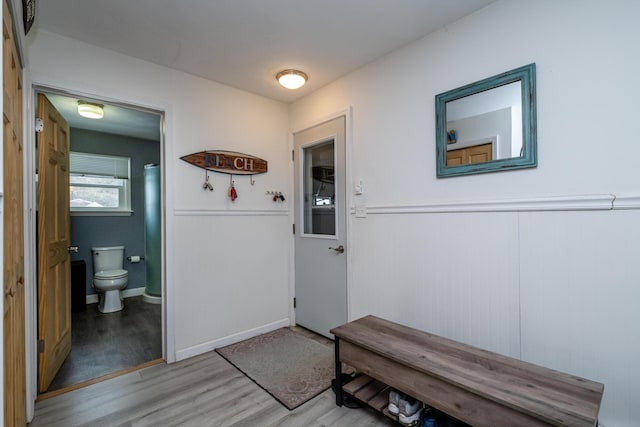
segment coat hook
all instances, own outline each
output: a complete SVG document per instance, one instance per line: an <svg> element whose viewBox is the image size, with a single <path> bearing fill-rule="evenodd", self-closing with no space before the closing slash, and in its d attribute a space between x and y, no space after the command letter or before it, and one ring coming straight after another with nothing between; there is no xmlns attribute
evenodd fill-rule
<svg viewBox="0 0 640 427"><path fill-rule="evenodd" d="M253 186L255 184L255 180L253 179L253 175L249 175L250 177L250 184Z"/></svg>
<svg viewBox="0 0 640 427"><path fill-rule="evenodd" d="M203 185L203 189L205 190L209 189L211 191L215 190L209 180L208 170L206 168L205 170L205 181Z"/></svg>
<svg viewBox="0 0 640 427"><path fill-rule="evenodd" d="M229 189L228 194L231 199L231 200L233 203L236 199L238 197L237 192L234 186L233 176L234 175L230 174L230 185Z"/></svg>

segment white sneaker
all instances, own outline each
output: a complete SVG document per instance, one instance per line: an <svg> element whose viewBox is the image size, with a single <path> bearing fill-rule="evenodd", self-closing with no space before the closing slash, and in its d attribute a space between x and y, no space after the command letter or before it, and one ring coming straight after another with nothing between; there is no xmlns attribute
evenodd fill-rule
<svg viewBox="0 0 640 427"><path fill-rule="evenodd" d="M389 393L389 401L387 409L393 415L398 415L400 411L400 401L406 397L405 395L395 390L391 390Z"/></svg>
<svg viewBox="0 0 640 427"><path fill-rule="evenodd" d="M401 399L399 403L399 422L404 425L409 426L417 425L420 420L421 415L422 411L422 402L414 399L410 398L406 400Z"/></svg>

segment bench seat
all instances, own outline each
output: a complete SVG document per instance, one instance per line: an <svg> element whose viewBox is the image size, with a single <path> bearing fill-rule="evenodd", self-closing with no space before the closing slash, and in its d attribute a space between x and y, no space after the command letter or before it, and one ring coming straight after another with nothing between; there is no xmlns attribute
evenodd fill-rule
<svg viewBox="0 0 640 427"><path fill-rule="evenodd" d="M372 316L368 316L330 330L336 337L336 377L340 377L341 362L387 385L414 397L433 407L474 426L592 426L597 426L597 418L604 388L603 384L498 354Z"/></svg>

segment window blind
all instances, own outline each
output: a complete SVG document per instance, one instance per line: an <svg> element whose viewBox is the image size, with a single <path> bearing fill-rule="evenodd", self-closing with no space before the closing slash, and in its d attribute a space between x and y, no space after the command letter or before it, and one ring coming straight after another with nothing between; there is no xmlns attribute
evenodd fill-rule
<svg viewBox="0 0 640 427"><path fill-rule="evenodd" d="M70 152L70 173L77 174L97 176L105 176L123 179L129 179L129 168L130 158L124 157L112 156L86 153Z"/></svg>

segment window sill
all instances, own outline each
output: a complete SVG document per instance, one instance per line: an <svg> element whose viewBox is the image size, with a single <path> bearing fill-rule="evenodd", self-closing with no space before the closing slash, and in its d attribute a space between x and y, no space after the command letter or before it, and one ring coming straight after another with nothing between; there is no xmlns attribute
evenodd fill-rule
<svg viewBox="0 0 640 427"><path fill-rule="evenodd" d="M74 211L70 211L70 216L128 216L133 216L133 210L121 211L102 211L98 210L84 211L80 211L78 210Z"/></svg>

